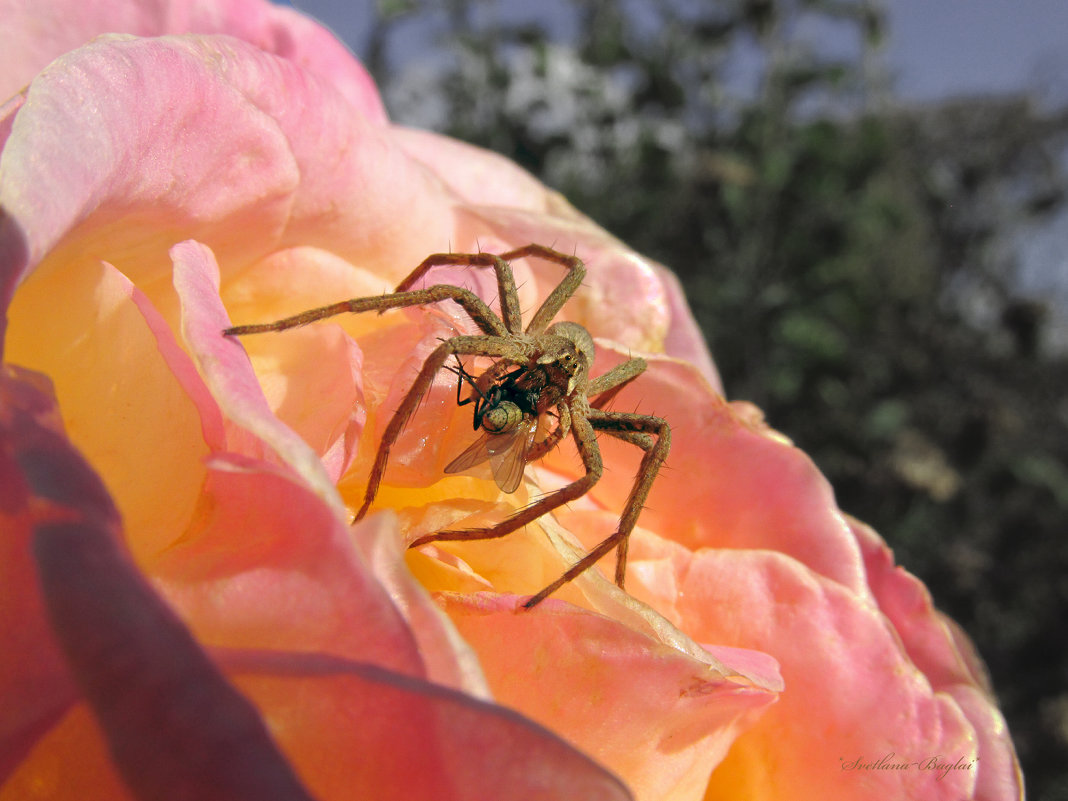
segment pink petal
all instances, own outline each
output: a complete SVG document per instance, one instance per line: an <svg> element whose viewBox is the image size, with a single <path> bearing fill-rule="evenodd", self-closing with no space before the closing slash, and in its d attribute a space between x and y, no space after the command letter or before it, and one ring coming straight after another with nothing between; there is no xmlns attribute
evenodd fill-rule
<svg viewBox="0 0 1068 801"><path fill-rule="evenodd" d="M713 776L709 797L742 796L753 799L818 799L903 798L948 799L973 798L976 779L975 771L955 771L944 777L918 764L934 756L973 761L979 750L978 735L952 696L934 690L908 659L891 627L871 602L810 571L791 558L767 551L699 550L680 582L679 608L685 629L700 640L765 651L780 661L786 690L754 727L737 739L732 752ZM917 763L900 770L863 768L890 754L890 763Z"/></svg>
<svg viewBox="0 0 1068 801"><path fill-rule="evenodd" d="M125 278L115 275L115 281L130 286L130 299L142 316L155 341L159 353L180 387L190 399L199 415L204 442L211 451L225 450L227 446L226 426L219 408L197 371L194 362L178 343L171 328L144 294L128 283Z"/></svg>
<svg viewBox="0 0 1068 801"><path fill-rule="evenodd" d="M110 0L90 2L52 2L44 5L11 0L0 0L0 17L6 21L0 36L0 100L15 93L51 61L105 33L126 33L146 37L188 33L225 34L242 39L267 52L289 60L329 81L369 118L384 122L386 117L372 79L348 51L328 30L292 9L257 0L180 0L146 3L135 0Z"/></svg>
<svg viewBox="0 0 1068 801"><path fill-rule="evenodd" d="M620 774L639 799L698 798L709 776L739 733L749 727L775 697L775 691L735 675L726 675L702 662L611 619L551 600L530 613L518 608L515 597L483 594L449 594L441 595L447 609L463 635L480 654L490 685L499 701L551 726L574 744Z"/></svg>
<svg viewBox="0 0 1068 801"><path fill-rule="evenodd" d="M983 665L972 651L963 652L958 648L951 622L935 609L929 591L916 577L894 563L893 553L873 529L852 518L848 521L862 549L870 586L880 608L897 630L912 662L923 672L938 690L960 683L986 687L987 679Z"/></svg>
<svg viewBox="0 0 1068 801"><path fill-rule="evenodd" d="M279 421L268 405L246 354L235 340L224 338L221 332L231 324L219 297L218 266L210 249L196 242L184 242L172 247L175 287L183 308L183 335L203 371L205 379L227 416L269 444L284 462L294 470L342 515L343 510L332 480L327 474L317 454L290 428Z"/></svg>
<svg viewBox="0 0 1068 801"><path fill-rule="evenodd" d="M408 622L426 666L426 679L437 684L459 690L482 700L493 700L476 652L461 637L452 623L414 576L405 561L406 546L392 514L373 516L352 528L351 535L367 563Z"/></svg>
<svg viewBox="0 0 1068 801"><path fill-rule="evenodd" d="M1011 738L1004 718L989 695L971 685L957 685L947 690L974 726L979 743L978 758L971 768L975 772L976 786L974 797L976 801L1003 801L1007 799L1021 801L1025 798L1024 780Z"/></svg>
<svg viewBox="0 0 1068 801"><path fill-rule="evenodd" d="M25 95L20 93L12 96L6 101L0 104L0 149L2 149L10 135L16 113L24 104L25 100Z"/></svg>
<svg viewBox="0 0 1068 801"><path fill-rule="evenodd" d="M979 741L979 760L975 770L977 777L976 799L1023 798L1023 780L1009 733L990 686L985 667L968 638L954 622L935 609L929 591L921 582L902 568L894 565L892 552L871 528L855 520L849 520L862 548L872 590L879 605L896 629L911 660L929 679L934 689L945 691L954 697L975 728Z"/></svg>
<svg viewBox="0 0 1068 801"><path fill-rule="evenodd" d="M665 285L670 313L670 326L663 349L667 355L693 364L707 381L713 390L721 395L725 394L721 379L715 366L703 333L700 329L687 302L680 282L676 275L662 266L657 272Z"/></svg>
<svg viewBox="0 0 1068 801"><path fill-rule="evenodd" d="M256 700L311 789L320 799L395 798L416 801L498 801L588 799L595 801L624 801L632 797L618 779L550 732L507 709L479 701L432 684L397 676L381 669L315 654L237 654L219 655L241 688Z"/></svg>
<svg viewBox="0 0 1068 801"><path fill-rule="evenodd" d="M376 663L410 675L425 676L426 666L407 623L354 546L347 524L325 503L287 471L248 459L218 457L212 462L198 517L186 538L153 560L153 576L166 596L182 614L201 641L236 647L328 652L335 655Z"/></svg>
<svg viewBox="0 0 1068 801"><path fill-rule="evenodd" d="M80 686L101 724L117 768L138 797L158 799L305 799L310 798L274 746L255 709L223 679L173 613L163 605L103 528L66 522L38 527L34 547L52 622Z"/></svg>
<svg viewBox="0 0 1068 801"><path fill-rule="evenodd" d="M27 236L26 262L3 275L7 291L20 272L33 266L63 237L69 259L83 253L108 260L128 272L161 308L170 308L157 283L167 271L166 250L172 242L193 236L209 245L231 272L289 242L323 246L342 256L381 269L396 281L428 252L448 243L452 226L449 206L428 176L389 141L386 129L357 110L331 86L288 62L231 38L183 37L147 40L103 38L64 56L33 82L0 158L0 202ZM400 218L418 234L399 239L390 233Z"/></svg>
<svg viewBox="0 0 1068 801"><path fill-rule="evenodd" d="M557 210L564 201L557 193L553 192L514 162L494 152L432 132L396 126L392 131L393 136L403 150L414 160L422 164L442 182L461 201L472 206L515 208L545 213Z"/></svg>
<svg viewBox="0 0 1068 801"><path fill-rule="evenodd" d="M746 407L727 403L692 364L648 356L649 368L620 392L610 408L656 415L668 421L673 433L671 450L639 519L639 525L694 550L703 547L768 549L787 554L862 596L868 593L859 547L837 507L830 486L808 457L766 426L747 415ZM601 435L598 442L608 469L590 494L604 508L622 511L637 472L641 453L635 446ZM601 342L592 375L599 375L625 359L627 354L612 351ZM573 474L579 467L566 449L549 454L544 463L566 474Z"/></svg>

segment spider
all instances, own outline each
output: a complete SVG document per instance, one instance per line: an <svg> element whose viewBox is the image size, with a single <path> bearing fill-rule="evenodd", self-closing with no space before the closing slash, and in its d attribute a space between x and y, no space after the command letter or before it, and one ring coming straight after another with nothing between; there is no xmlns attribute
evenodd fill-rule
<svg viewBox="0 0 1068 801"><path fill-rule="evenodd" d="M588 376L595 355L592 337L582 326L571 322L549 324L581 284L586 271L582 260L533 243L499 255L438 253L427 257L391 294L346 300L269 323L234 326L223 331L228 336L282 331L341 314L387 310L450 300L460 305L483 334L456 336L443 340L427 359L383 433L356 522L366 515L380 487L392 446L441 369L449 369L474 388L473 397L457 403L475 402L474 427L483 429L483 437L445 469L457 473L489 458L499 487L512 492L520 483L524 465L541 457L570 433L577 447L585 474L561 489L545 495L495 525L483 528L441 531L415 539L409 548L437 541L501 538L588 492L602 476L603 464L595 432L600 431L643 449L643 458L616 530L558 578L523 604L529 610L615 549L617 553L615 583L623 588L629 537L670 446L670 428L664 419L648 415L602 410L608 399L647 368L644 359L632 358L596 378ZM526 257L540 258L567 267L567 273L538 308L524 330L510 261ZM494 268L502 312L499 316L469 289L445 284L411 290L429 269L440 264ZM496 358L496 362L476 379L464 370L460 356ZM535 443L533 431L540 416L553 413L558 424L542 441ZM445 365L450 356L458 359L458 368Z"/></svg>

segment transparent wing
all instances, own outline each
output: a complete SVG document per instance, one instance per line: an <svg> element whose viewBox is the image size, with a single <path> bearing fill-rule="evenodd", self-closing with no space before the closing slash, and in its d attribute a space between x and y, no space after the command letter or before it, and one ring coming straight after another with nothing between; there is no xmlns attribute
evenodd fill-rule
<svg viewBox="0 0 1068 801"><path fill-rule="evenodd" d="M536 419L530 419L511 430L495 434L484 433L462 453L445 467L445 472L450 474L464 472L488 460L497 486L504 492L511 493L517 489L521 481L526 463L526 456L533 442L537 428Z"/></svg>
<svg viewBox="0 0 1068 801"><path fill-rule="evenodd" d="M499 488L506 493L513 493L521 482L527 460L527 454L533 443L538 421L533 418L523 422L512 432L497 436L511 439L509 443L500 443L504 448L491 453L490 462L495 481Z"/></svg>
<svg viewBox="0 0 1068 801"><path fill-rule="evenodd" d="M499 437L503 435L492 435L484 433L444 468L444 472L450 474L464 472L484 462L490 458L490 452L487 441L492 437Z"/></svg>

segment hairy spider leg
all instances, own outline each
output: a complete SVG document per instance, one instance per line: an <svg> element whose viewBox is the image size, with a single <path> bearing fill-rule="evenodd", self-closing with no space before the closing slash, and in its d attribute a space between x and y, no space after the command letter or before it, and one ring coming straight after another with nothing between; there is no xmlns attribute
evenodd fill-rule
<svg viewBox="0 0 1068 801"><path fill-rule="evenodd" d="M446 300L452 300L459 304L478 327L487 335L505 338L509 334L504 325L488 305L468 289L447 285L436 285L429 288L347 300L310 310L269 323L232 326L224 330L223 335L232 336L283 331L342 314L386 310L426 304Z"/></svg>
<svg viewBox="0 0 1068 801"><path fill-rule="evenodd" d="M595 398L595 402L591 403L592 408L599 408L610 400L627 384L643 372L647 366L642 358L632 358L589 382L586 393L587 398ZM570 425L569 410L565 410L565 419L561 420L561 424L543 440L532 447L528 455L528 464L536 461L553 449L568 432ZM619 438L644 448L646 442L652 443L646 434L631 435L624 432L607 432Z"/></svg>
<svg viewBox="0 0 1068 801"><path fill-rule="evenodd" d="M414 541L409 547L414 547L440 540L453 541L493 539L505 536L564 504L581 497L595 485L603 473L603 464L593 429L587 419L589 412L588 403L584 397L577 397L570 401L560 401L559 408L562 413L566 408L571 420L570 430L579 452L585 471L583 476L559 490L546 495L497 524L483 528L460 530L446 530L423 536ZM569 406L585 407L577 414L570 411Z"/></svg>
<svg viewBox="0 0 1068 801"><path fill-rule="evenodd" d="M592 427L642 447L645 452L634 484L625 505L623 514L615 532L595 547L582 559L566 571L562 576L524 603L525 609L531 609L565 584L589 569L614 548L618 550L614 582L623 589L629 539L658 472L670 449L670 426L662 419L645 415L610 412L590 409L589 421ZM633 439L628 435L636 435L641 435L644 439Z"/></svg>
<svg viewBox="0 0 1068 801"><path fill-rule="evenodd" d="M454 337L441 343L426 360L400 406L395 412L383 434L365 493L364 501L355 517L356 522L365 516L376 495L384 474L390 450L437 374L450 356L467 355L480 355L503 358L518 362L527 361L533 358L533 347L506 337L474 335Z"/></svg>
<svg viewBox="0 0 1068 801"><path fill-rule="evenodd" d="M514 279L510 266L504 258L489 253L469 254L438 253L427 257L397 287L394 293L375 297L351 299L313 309L269 323L234 326L225 330L224 335L233 336L286 330L341 314L374 311L384 312L391 309L424 304L450 299L458 303L484 334L499 336L522 333L522 321ZM443 265L492 266L496 275L503 319L497 316L484 301L468 289L449 285L437 285L421 290L409 290L430 268Z"/></svg>
<svg viewBox="0 0 1068 801"><path fill-rule="evenodd" d="M543 302L527 326L526 334L539 334L543 332L563 306L573 295L584 279L586 271L583 262L575 256L567 256L543 245L532 244L501 254L500 258L508 262L525 257L532 256L560 264L568 268L568 273Z"/></svg>
<svg viewBox="0 0 1068 801"><path fill-rule="evenodd" d="M597 407L608 401L627 384L645 371L647 367L645 360L640 358L632 358L618 365L607 372L589 381L586 395L590 398L597 398Z"/></svg>
<svg viewBox="0 0 1068 801"><path fill-rule="evenodd" d="M502 256L487 253L465 254L437 253L427 257L397 286L396 292L407 291L433 267L447 265L493 267L496 275L501 308L501 317L504 327L508 333L521 334L523 330L521 313L513 274L506 255Z"/></svg>
<svg viewBox="0 0 1068 801"><path fill-rule="evenodd" d="M458 376L456 401L458 408L473 403L475 407L473 417L473 427L476 431L480 426L483 408L492 403L491 398L484 394L473 376L467 371L459 357L456 356L457 366L444 365L443 369L448 370ZM473 388L474 394L466 398L462 398L461 393L465 381Z"/></svg>

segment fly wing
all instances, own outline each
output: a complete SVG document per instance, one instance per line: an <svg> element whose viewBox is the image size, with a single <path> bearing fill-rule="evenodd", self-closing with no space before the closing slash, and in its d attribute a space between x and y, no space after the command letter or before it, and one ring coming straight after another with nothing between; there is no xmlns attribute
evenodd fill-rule
<svg viewBox="0 0 1068 801"><path fill-rule="evenodd" d="M495 482L502 491L512 493L517 489L521 481L526 463L526 456L533 442L536 430L536 420L525 420L518 426L505 432L494 434L484 433L462 453L445 467L445 472L451 474L464 472L489 460Z"/></svg>
<svg viewBox="0 0 1068 801"><path fill-rule="evenodd" d="M444 468L444 472L449 474L460 473L470 469L488 460L491 455L488 442L491 438L498 438L503 435L493 435L484 433Z"/></svg>
<svg viewBox="0 0 1068 801"><path fill-rule="evenodd" d="M524 421L512 431L495 436L502 441L493 443L493 451L490 455L490 462L495 481L499 488L506 493L513 493L521 482L527 461L527 455L533 443L537 426L537 420L533 418Z"/></svg>

